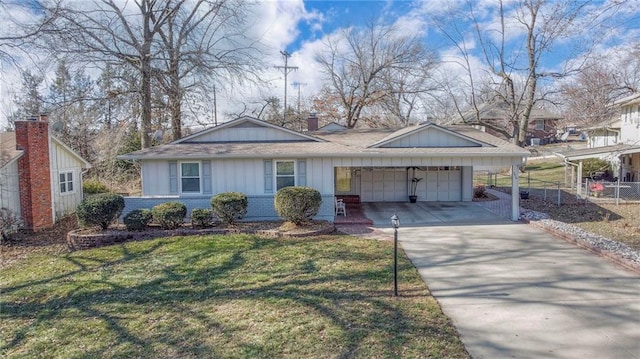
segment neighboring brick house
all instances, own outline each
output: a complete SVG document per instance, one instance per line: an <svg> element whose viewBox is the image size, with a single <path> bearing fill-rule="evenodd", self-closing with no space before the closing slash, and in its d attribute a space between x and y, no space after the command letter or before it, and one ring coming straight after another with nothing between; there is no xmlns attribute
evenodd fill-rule
<svg viewBox="0 0 640 359"><path fill-rule="evenodd" d="M541 108L535 107L530 112L528 127L524 142L528 145L540 145L555 142L557 133L557 127L558 121L563 117ZM510 116L509 112L505 104L495 103L484 103L478 106L478 111L470 110L463 114L463 122L472 125L477 121L478 116L481 122L508 129L513 128L509 120ZM496 136L505 139L503 135L493 130L487 126L478 126L481 130Z"/></svg>
<svg viewBox="0 0 640 359"><path fill-rule="evenodd" d="M57 219L74 212L82 197L82 172L92 166L68 147L50 134L47 119L44 115L36 119L15 122L15 132L0 133L0 208L7 208L19 216L25 228L36 231L51 227Z"/></svg>

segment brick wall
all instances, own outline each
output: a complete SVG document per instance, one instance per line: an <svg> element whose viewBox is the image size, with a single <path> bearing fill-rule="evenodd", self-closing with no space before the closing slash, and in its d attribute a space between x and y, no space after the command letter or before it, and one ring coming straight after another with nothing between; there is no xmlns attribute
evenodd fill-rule
<svg viewBox="0 0 640 359"><path fill-rule="evenodd" d="M20 195L21 214L25 228L36 231L53 226L50 167L48 123L43 115L42 120L15 121L16 144L18 148L24 150L24 155L19 159L18 164Z"/></svg>

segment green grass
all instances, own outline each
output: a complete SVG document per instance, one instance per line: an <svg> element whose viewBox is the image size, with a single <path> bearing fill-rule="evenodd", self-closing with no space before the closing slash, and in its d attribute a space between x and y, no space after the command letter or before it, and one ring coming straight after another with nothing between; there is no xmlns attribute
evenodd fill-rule
<svg viewBox="0 0 640 359"><path fill-rule="evenodd" d="M87 358L175 357L188 358L212 357L233 358L315 358L338 357L372 358L424 357L443 358L468 357L455 329L444 315L410 262L402 255L399 262L400 298L392 297L392 243L345 236L329 236L301 239L267 239L246 235L176 237L130 243L98 249L55 255L34 254L3 270L0 282L0 357Z"/></svg>
<svg viewBox="0 0 640 359"><path fill-rule="evenodd" d="M565 169L563 163L559 160L550 160L548 159L543 162L531 162L526 165L524 173L519 172L519 184L522 189L529 188L557 188L558 181L564 188L565 174ZM489 181L486 174L474 175L474 183L488 184L492 184L498 187L511 187L511 176L509 172L498 173L497 177L492 176Z"/></svg>

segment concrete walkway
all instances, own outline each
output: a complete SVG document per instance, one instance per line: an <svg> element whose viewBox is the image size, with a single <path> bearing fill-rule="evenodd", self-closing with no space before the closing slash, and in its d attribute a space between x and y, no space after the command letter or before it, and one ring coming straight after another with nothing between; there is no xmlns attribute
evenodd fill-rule
<svg viewBox="0 0 640 359"><path fill-rule="evenodd" d="M457 328L468 351L475 358L640 358L640 276L615 265L605 259L572 245L530 225L505 220L510 195L497 201L461 205L455 210L433 213L424 221L419 221L407 212L411 209L397 205L402 224L399 233L401 246ZM390 212L387 205L381 208L367 207L366 214L376 222L377 231L392 235L389 223ZM455 213L458 220L448 225L439 213Z"/></svg>

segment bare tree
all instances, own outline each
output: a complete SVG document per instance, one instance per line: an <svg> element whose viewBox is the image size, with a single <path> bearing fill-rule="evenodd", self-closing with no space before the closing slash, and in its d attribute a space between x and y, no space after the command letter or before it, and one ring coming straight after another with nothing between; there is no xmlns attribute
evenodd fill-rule
<svg viewBox="0 0 640 359"><path fill-rule="evenodd" d="M614 120L618 109L612 105L616 100L634 92L633 80L621 74L618 68L611 68L605 61L597 60L587 64L576 77L569 82L565 82L561 87L564 106L565 120L569 123L586 127L606 121Z"/></svg>
<svg viewBox="0 0 640 359"><path fill-rule="evenodd" d="M435 68L437 61L434 56L427 56L408 67L390 68L383 71L382 77L382 85L386 95L381 102L382 108L394 117L405 126L409 124L414 114L427 99L426 98L429 94L437 90L436 84L432 81L432 77L431 73Z"/></svg>
<svg viewBox="0 0 640 359"><path fill-rule="evenodd" d="M51 2L46 7L42 1L36 0L28 1L14 1L0 0L0 22L3 24L0 27L0 61L17 62L19 55L29 55L29 52L32 48L32 43L57 17L60 8L58 0Z"/></svg>
<svg viewBox="0 0 640 359"><path fill-rule="evenodd" d="M151 147L152 94L153 60L157 57L153 44L161 27L165 25L173 10L172 1L138 0L122 3L115 0L97 0L84 4L87 8L69 6L59 10L57 20L45 29L50 36L48 45L60 54L73 54L88 62L114 62L128 65L135 69L139 79L139 89L141 106L141 119L140 124L142 148Z"/></svg>
<svg viewBox="0 0 640 359"><path fill-rule="evenodd" d="M173 141L181 138L182 114L182 105L185 93L196 87L211 88L222 81L244 80L248 78L256 64L258 51L253 41L247 38L246 20L249 4L243 0L200 0L191 2L183 1L174 1L169 15L164 25L158 29L161 41L158 46L160 57L156 78L167 96L167 105L170 115Z"/></svg>
<svg viewBox="0 0 640 359"><path fill-rule="evenodd" d="M495 22L483 21L472 3L468 2L463 12L459 12L451 18L455 22L462 17L473 24L475 39L481 52L481 58L486 76L491 81L480 81L471 64L471 53L464 38L465 32L449 24L439 27L452 40L461 56L461 63L468 73L471 93L467 100L475 116L463 116L462 106L458 108L460 116L469 122L486 126L506 135L519 145L524 145L530 116L535 105L548 100L549 93L539 91L541 82L561 78L576 72L580 67L581 63L567 63L567 66L556 71L549 71L544 66L544 62L562 41L568 41L577 33L584 33L585 28L594 31L611 8L597 10L600 17L589 13L595 9L586 1L521 0L508 3L498 0ZM490 90L492 101L497 102L505 109L507 128L484 121L481 116L481 84L485 84L484 90ZM585 46L580 50L589 51L592 44L579 44ZM514 32L516 39L522 41L520 45L514 44ZM610 7L619 6L613 3Z"/></svg>
<svg viewBox="0 0 640 359"><path fill-rule="evenodd" d="M408 69L420 64L422 59L430 57L418 36L401 32L398 28L392 25L385 25L372 21L368 26L362 29L352 27L345 29L326 40L324 50L316 55L316 60L319 64L326 79L325 95L339 100L347 127L351 128L355 127L365 108L379 102L389 94L383 80L386 70L388 75L395 74L400 74L403 69Z"/></svg>

